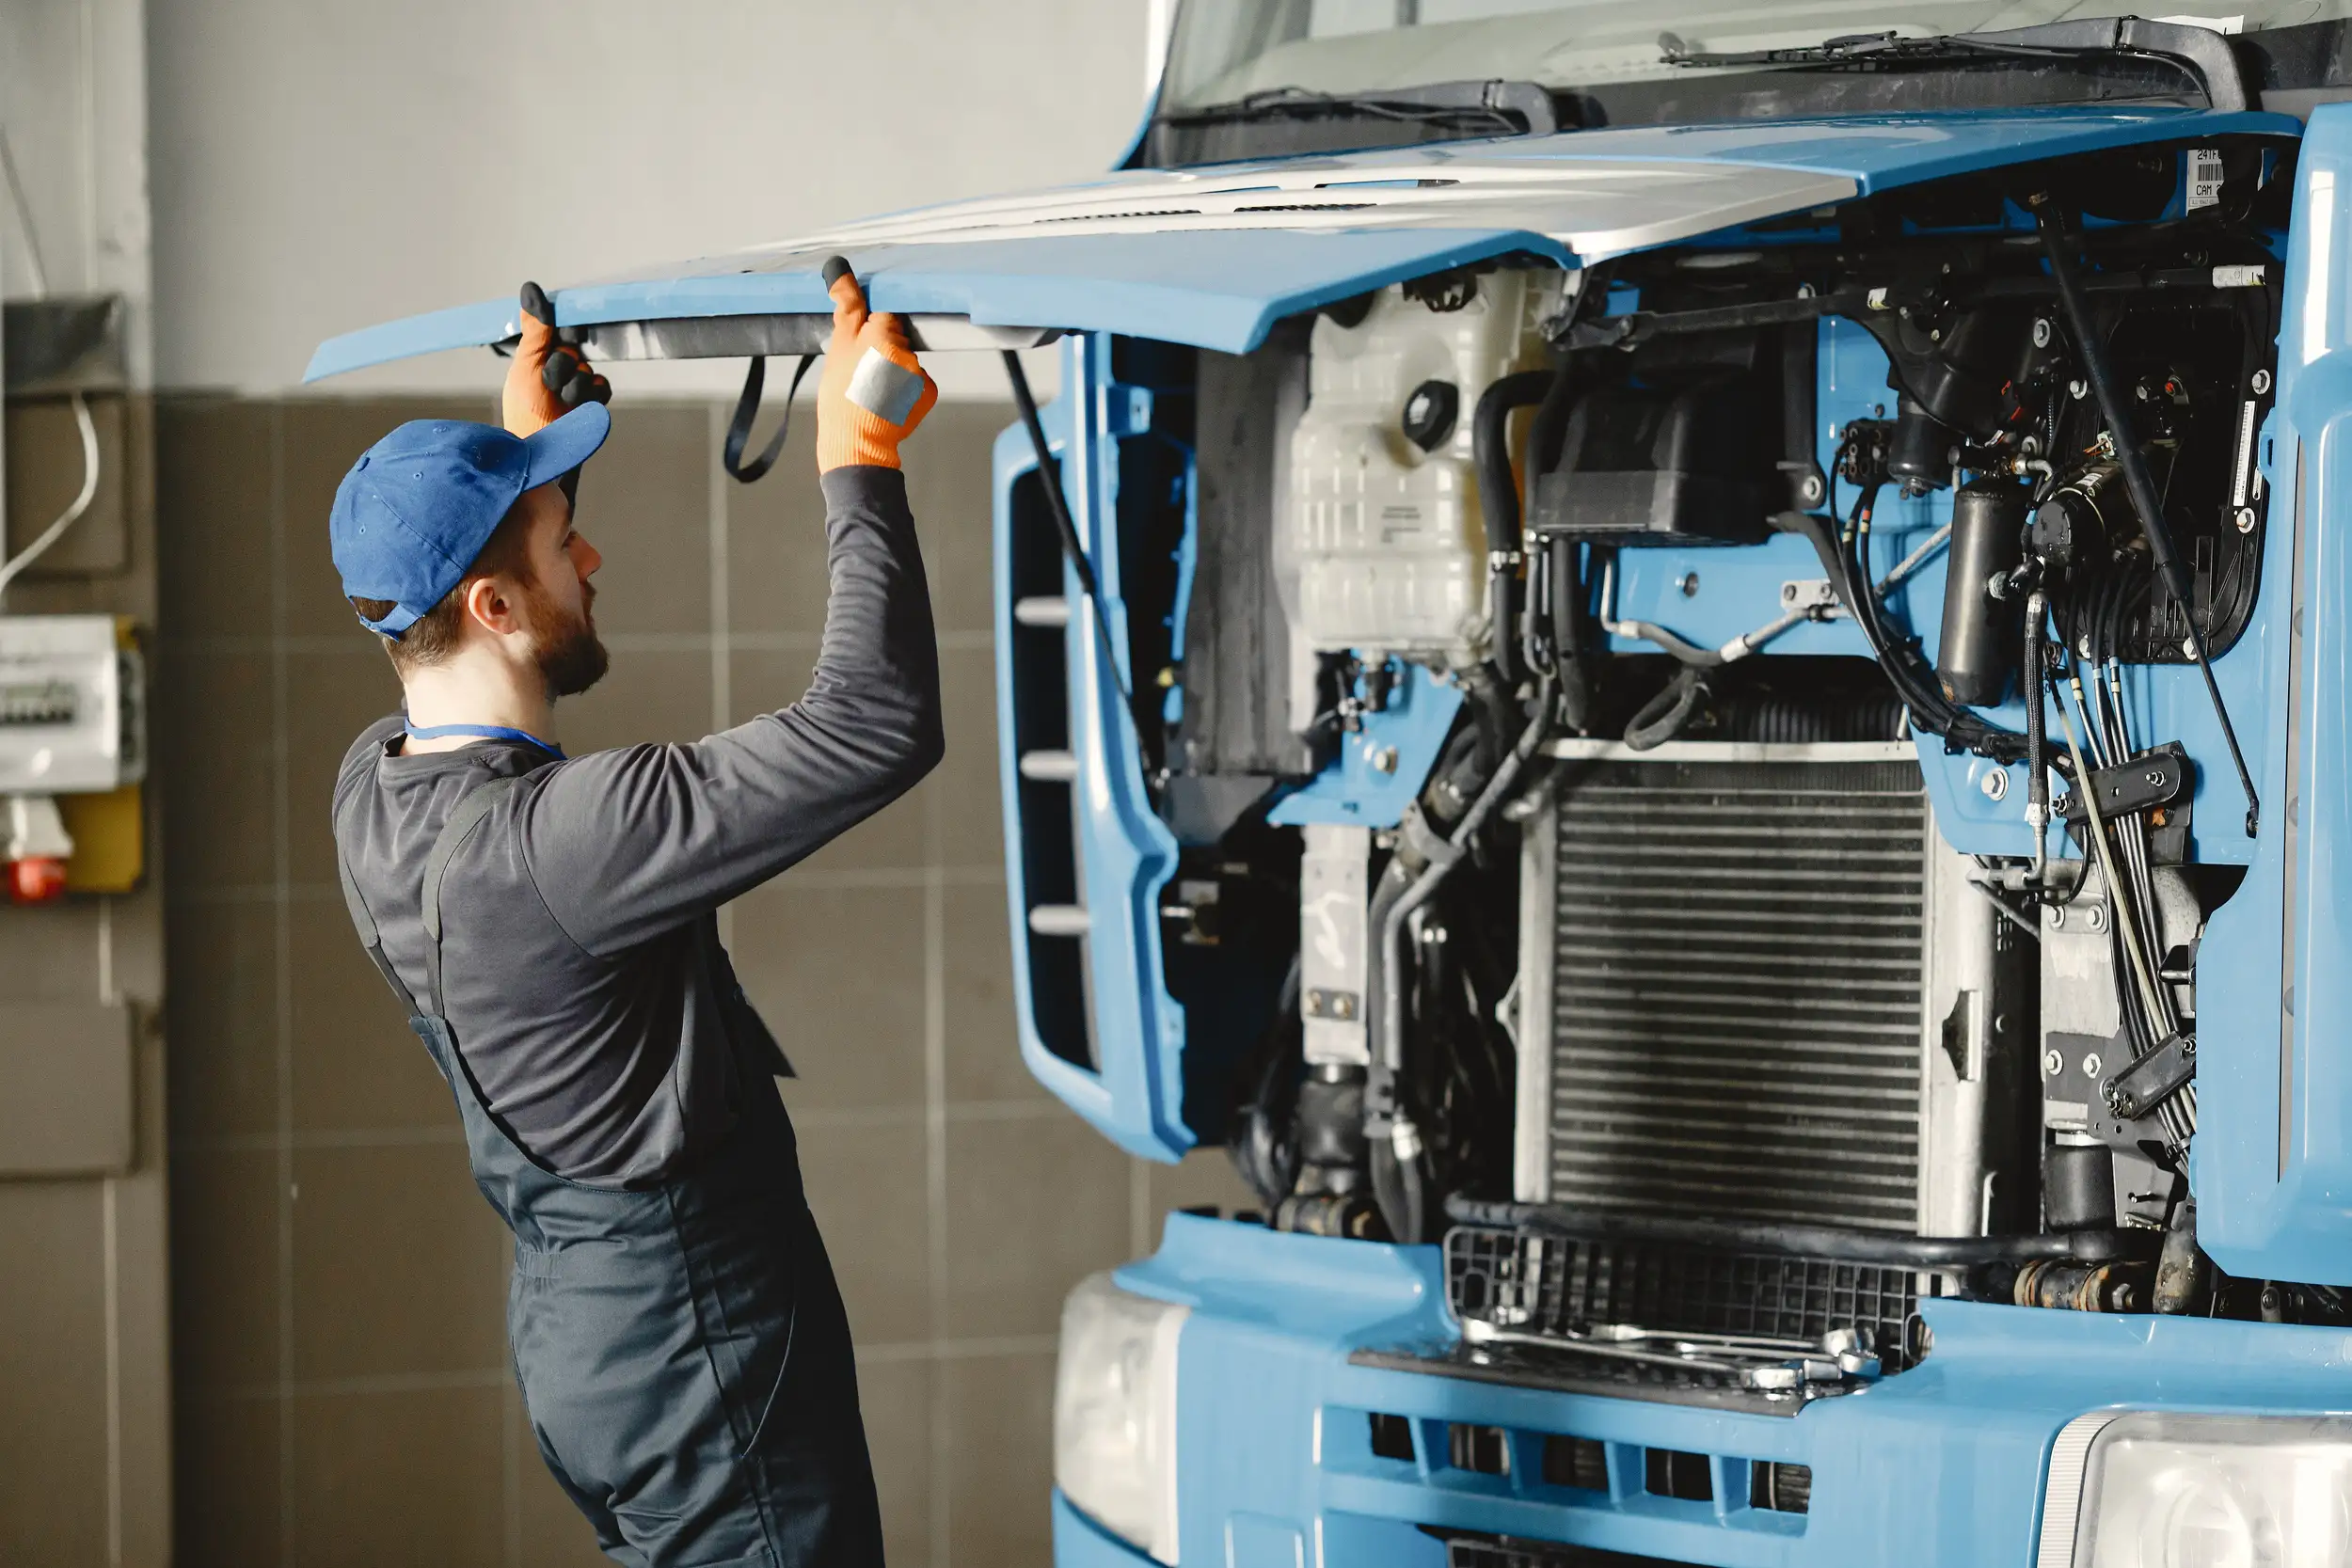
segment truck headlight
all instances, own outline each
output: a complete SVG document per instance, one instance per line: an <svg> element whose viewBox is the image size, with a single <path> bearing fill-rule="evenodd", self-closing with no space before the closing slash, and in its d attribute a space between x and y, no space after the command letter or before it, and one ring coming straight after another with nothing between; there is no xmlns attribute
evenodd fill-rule
<svg viewBox="0 0 2352 1568"><path fill-rule="evenodd" d="M1083 1280L1066 1299L1061 1323L1055 1404L1055 1478L1071 1503L1101 1525L1168 1564L1177 1563L1176 1441L1177 1345L1189 1308L1125 1292L1104 1272Z"/></svg>
<svg viewBox="0 0 2352 1568"><path fill-rule="evenodd" d="M2039 1562L2048 1568L2324 1568L2352 1560L2352 1418L2212 1416L2138 1412L2088 1416L2069 1424L2054 1449Z"/></svg>

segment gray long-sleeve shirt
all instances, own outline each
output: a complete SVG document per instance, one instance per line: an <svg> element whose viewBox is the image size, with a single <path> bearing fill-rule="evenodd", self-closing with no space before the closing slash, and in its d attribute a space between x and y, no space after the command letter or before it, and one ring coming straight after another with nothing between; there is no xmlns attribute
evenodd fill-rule
<svg viewBox="0 0 2352 1568"><path fill-rule="evenodd" d="M824 474L832 593L813 684L796 704L690 745L637 745L557 762L526 742L481 741L452 752L399 755L404 721L390 717L365 730L343 759L333 800L338 847L380 931L386 957L422 1008L429 1007L421 896L425 861L445 819L464 796L493 778L520 777L451 860L441 894L443 1001L464 1061L494 1114L539 1163L568 1180L614 1184L648 1183L689 1163L728 1131L742 1093L730 1041L771 1054L774 1046L742 997L715 930L717 907L790 866L903 793L934 766L943 751L936 652L928 592L901 473L860 466Z"/></svg>

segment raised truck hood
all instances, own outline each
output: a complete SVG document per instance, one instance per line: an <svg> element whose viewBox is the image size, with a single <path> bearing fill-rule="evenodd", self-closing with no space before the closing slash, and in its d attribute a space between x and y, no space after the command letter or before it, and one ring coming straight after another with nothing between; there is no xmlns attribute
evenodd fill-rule
<svg viewBox="0 0 2352 1568"><path fill-rule="evenodd" d="M806 353L822 347L830 308L818 271L826 256L847 254L877 308L909 314L918 348L1027 347L1065 331L1114 331L1231 353L1248 352L1279 318L1406 278L1516 251L1572 267L1890 188L1981 168L2200 133L2295 132L2287 116L2151 108L2125 112L2068 110L1606 130L1169 171L1145 170L1053 189L918 209L795 240L562 289L553 295L559 325L581 328L590 355L607 360ZM369 327L326 341L313 355L305 381L424 353L511 341L519 328L512 295Z"/></svg>

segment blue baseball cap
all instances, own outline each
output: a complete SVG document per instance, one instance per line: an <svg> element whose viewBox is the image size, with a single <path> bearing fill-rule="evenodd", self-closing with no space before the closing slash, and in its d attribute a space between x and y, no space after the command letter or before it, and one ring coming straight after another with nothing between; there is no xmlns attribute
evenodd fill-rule
<svg viewBox="0 0 2352 1568"><path fill-rule="evenodd" d="M517 437L496 426L459 420L415 420L401 425L358 458L338 487L330 516L331 554L348 597L389 601L396 607L380 620L360 619L370 629L395 640L457 585L520 495L578 468L603 445L611 427L609 411L600 402L582 404L528 437Z"/></svg>

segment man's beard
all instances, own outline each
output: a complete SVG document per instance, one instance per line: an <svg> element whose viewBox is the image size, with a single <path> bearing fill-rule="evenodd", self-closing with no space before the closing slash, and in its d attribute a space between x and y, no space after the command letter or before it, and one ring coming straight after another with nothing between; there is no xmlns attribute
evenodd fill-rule
<svg viewBox="0 0 2352 1568"><path fill-rule="evenodd" d="M593 589L584 589L582 609L575 618L559 607L535 579L524 590L527 618L537 631L533 656L551 701L585 692L608 672L610 656L596 635L592 616Z"/></svg>

